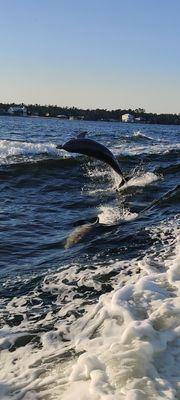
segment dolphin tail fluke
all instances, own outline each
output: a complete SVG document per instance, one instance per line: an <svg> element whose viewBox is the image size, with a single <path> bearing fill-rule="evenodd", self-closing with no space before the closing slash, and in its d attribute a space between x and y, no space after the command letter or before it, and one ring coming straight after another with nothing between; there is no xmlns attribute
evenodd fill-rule
<svg viewBox="0 0 180 400"><path fill-rule="evenodd" d="M130 176L126 176L126 177L125 179L122 175L122 180L119 185L117 190L121 188L124 184L128 182L131 178Z"/></svg>
<svg viewBox="0 0 180 400"><path fill-rule="evenodd" d="M118 187L118 189L122 187L126 182L126 180L123 176L122 179Z"/></svg>

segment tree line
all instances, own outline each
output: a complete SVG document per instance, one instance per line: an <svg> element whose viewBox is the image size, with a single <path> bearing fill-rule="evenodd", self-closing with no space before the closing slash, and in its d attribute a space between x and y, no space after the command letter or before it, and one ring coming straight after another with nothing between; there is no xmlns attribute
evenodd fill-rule
<svg viewBox="0 0 180 400"><path fill-rule="evenodd" d="M121 121L122 115L128 113L134 116L137 122L141 122L155 124L175 124L180 125L180 114L168 114L146 113L143 108L134 109L121 109L111 110L96 108L98 109L82 109L75 107L61 107L54 105L22 104L27 107L28 115L38 115L43 117L47 116L51 117L64 116L67 118L73 117L76 119L82 119L92 121L97 121L101 120L106 121ZM18 106L14 103L0 103L0 114L5 116L10 106Z"/></svg>

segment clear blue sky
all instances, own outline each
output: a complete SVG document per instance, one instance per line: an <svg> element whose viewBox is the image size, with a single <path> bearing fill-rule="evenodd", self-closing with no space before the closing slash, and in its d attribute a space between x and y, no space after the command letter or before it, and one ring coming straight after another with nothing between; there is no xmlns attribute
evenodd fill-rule
<svg viewBox="0 0 180 400"><path fill-rule="evenodd" d="M180 113L180 0L0 0L0 47L1 51L0 68L0 101L51 104L93 108L96 107L112 109L116 108L143 107L147 111Z"/></svg>

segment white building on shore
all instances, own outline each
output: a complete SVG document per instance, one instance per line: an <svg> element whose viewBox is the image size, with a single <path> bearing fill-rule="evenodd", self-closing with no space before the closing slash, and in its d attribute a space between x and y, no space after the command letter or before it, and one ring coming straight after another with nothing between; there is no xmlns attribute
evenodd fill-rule
<svg viewBox="0 0 180 400"><path fill-rule="evenodd" d="M123 114L122 117L122 122L130 123L134 122L134 116L132 114L126 113L127 114Z"/></svg>
<svg viewBox="0 0 180 400"><path fill-rule="evenodd" d="M8 111L8 114L13 116L14 115L23 116L27 116L27 108L23 105L19 105L21 106L12 106L8 109L7 113Z"/></svg>

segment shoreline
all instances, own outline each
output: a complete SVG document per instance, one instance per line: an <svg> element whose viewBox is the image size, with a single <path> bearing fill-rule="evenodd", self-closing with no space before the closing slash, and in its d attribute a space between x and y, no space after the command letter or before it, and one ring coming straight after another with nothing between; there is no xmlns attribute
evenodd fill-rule
<svg viewBox="0 0 180 400"><path fill-rule="evenodd" d="M120 120L104 119L82 119L74 117L72 118L66 117L68 118L61 118L57 116L34 115L16 115L4 114L0 114L0 117L4 117L21 118L33 118L38 119L36 118L49 119L53 119L61 121L69 121L88 122L92 122L119 123L117 124L121 123L124 125L133 125L131 124L138 125L154 125L173 126L178 126L180 125L180 121L179 123L167 123L159 122L145 121L141 121L135 122L137 121L129 122L124 122Z"/></svg>

